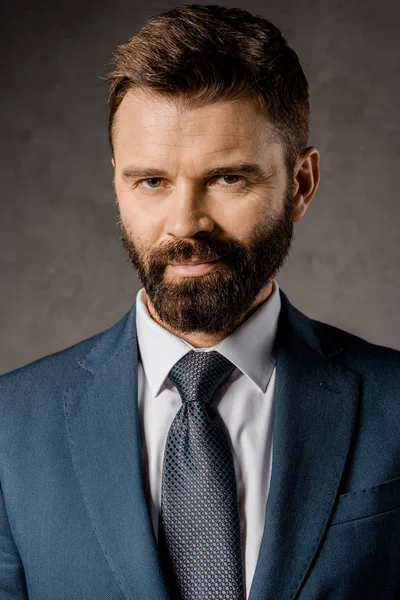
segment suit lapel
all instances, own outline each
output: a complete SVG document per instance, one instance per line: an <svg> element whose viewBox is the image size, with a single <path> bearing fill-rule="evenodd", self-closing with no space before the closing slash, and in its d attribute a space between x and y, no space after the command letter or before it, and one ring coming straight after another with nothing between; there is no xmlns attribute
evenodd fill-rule
<svg viewBox="0 0 400 600"><path fill-rule="evenodd" d="M148 600L166 600L168 596L158 558L157 547L147 503L141 467L141 451L137 396L137 345L135 319L135 303L130 312L116 325L104 333L86 358L81 361L83 380L65 393L64 409L72 458L84 501L98 539L107 560L127 600L133 600L139 597Z"/></svg>
<svg viewBox="0 0 400 600"><path fill-rule="evenodd" d="M266 509L264 530L256 569L252 584L249 600L293 600L297 595L311 566L329 521L343 471L353 431L359 395L359 375L327 360L342 350L332 341L319 338L311 321L290 305L285 295L281 292L282 305L276 351L277 363L273 429L273 456L270 489Z"/></svg>

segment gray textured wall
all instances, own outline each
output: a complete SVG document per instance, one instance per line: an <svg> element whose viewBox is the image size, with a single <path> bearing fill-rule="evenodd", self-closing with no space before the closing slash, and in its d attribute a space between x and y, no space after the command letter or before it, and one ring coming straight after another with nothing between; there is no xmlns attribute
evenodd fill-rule
<svg viewBox="0 0 400 600"><path fill-rule="evenodd" d="M13 2L1 8L1 140L0 309L1 329L0 372L4 372L63 348L113 324L128 310L140 285L126 260L118 236L112 190L112 170L106 136L106 85L100 80L112 50L135 33L146 18L175 4L166 2L98 1L95 7L89 2L67 2L27 7ZM400 38L398 34L399 2L384 0L316 0L263 2L238 0L235 5L260 13L276 24L297 52L310 83L312 117L310 143L319 147L322 157L322 182L305 219L296 225L294 246L289 260L277 280L292 302L308 315L346 329L376 343L400 348L399 321L400 202L398 195L400 132Z"/></svg>

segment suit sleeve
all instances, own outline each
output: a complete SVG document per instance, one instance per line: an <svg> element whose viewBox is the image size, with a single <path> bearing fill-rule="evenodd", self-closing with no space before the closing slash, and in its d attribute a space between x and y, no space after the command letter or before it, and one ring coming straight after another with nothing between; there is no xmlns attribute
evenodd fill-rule
<svg viewBox="0 0 400 600"><path fill-rule="evenodd" d="M0 483L0 600L29 600L26 585L22 562L12 535L6 511L2 489Z"/></svg>

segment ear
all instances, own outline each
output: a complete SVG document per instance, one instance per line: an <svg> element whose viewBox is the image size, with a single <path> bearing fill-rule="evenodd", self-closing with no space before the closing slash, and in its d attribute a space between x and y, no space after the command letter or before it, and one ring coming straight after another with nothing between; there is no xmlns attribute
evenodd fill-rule
<svg viewBox="0 0 400 600"><path fill-rule="evenodd" d="M317 190L320 179L320 168L319 164L320 156L318 149L312 146L306 149L297 163L294 172L294 178L293 221L298 221L302 219Z"/></svg>
<svg viewBox="0 0 400 600"><path fill-rule="evenodd" d="M115 168L115 161L113 156L112 155L111 161L114 168Z"/></svg>

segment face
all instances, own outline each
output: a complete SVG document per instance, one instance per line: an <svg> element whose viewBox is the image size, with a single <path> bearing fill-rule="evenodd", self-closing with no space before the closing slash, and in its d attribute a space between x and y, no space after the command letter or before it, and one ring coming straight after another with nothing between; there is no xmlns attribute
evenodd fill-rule
<svg viewBox="0 0 400 600"><path fill-rule="evenodd" d="M115 116L114 155L113 162L115 169L114 183L122 242L128 257L144 287L147 299L159 320L174 331L185 333L229 334L241 324L256 300L270 284L289 252L293 234L293 182L287 176L282 145L272 137L271 125L249 98L229 102L224 101L199 108L186 108L178 101L130 90L123 100ZM195 267L179 267L173 264L191 261L214 263Z"/></svg>

